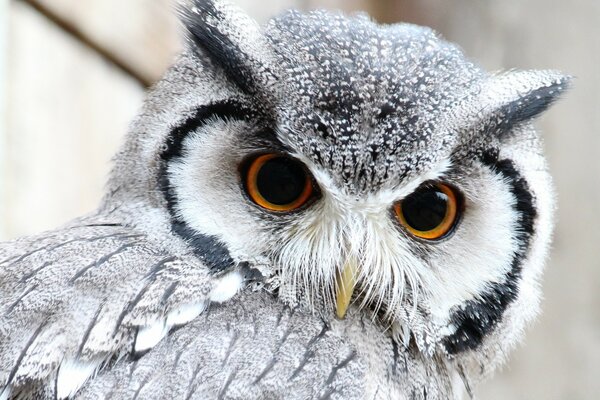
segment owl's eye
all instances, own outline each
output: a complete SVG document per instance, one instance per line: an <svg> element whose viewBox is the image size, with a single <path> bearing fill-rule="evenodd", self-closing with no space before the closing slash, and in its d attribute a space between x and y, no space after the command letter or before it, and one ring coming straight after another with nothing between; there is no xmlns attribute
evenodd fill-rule
<svg viewBox="0 0 600 400"><path fill-rule="evenodd" d="M394 210L397 218L402 226L406 228L410 233L419 238L430 240L434 240L443 238L451 232L459 219L461 210L459 206L460 196L456 189L448 185L441 183L430 184L424 185L408 196L394 205Z"/></svg>
<svg viewBox="0 0 600 400"><path fill-rule="evenodd" d="M279 154L270 153L260 155L249 162L244 174L244 186L250 199L258 205L270 211L283 212L293 211L304 205L312 196L314 191L313 180L303 164L292 158Z"/></svg>

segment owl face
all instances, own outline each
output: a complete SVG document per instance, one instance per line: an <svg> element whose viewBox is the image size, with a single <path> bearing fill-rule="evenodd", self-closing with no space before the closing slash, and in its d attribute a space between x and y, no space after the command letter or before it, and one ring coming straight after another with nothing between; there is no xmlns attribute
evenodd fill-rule
<svg viewBox="0 0 600 400"><path fill-rule="evenodd" d="M478 351L492 359L512 345L524 325L537 312L538 278L551 233L553 205L551 183L531 120L545 110L567 86L566 78L555 72L513 72L491 76L465 59L462 53L427 29L405 24L380 26L365 18L318 12L306 14L290 12L271 21L264 29L226 3L198 2L182 15L190 36L189 48L150 96L125 149L117 159L117 168L133 171L128 177L116 173L110 184L115 190L106 204L153 204L152 212L162 216L164 230L179 247L181 242L218 276L245 269L256 270L263 285L286 303L304 307L328 320L367 314L407 347L412 345L429 355L439 351L459 357ZM144 226L145 211L131 217L137 225Z"/></svg>

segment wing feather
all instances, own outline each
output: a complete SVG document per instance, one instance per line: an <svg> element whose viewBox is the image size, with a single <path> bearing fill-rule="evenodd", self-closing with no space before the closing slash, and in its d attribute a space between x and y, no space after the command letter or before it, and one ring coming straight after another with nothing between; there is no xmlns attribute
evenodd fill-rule
<svg viewBox="0 0 600 400"><path fill-rule="evenodd" d="M82 367L62 368L73 376L76 370L83 378L81 384L102 364L117 356L131 352L138 328L157 321L164 323L171 310L176 310L186 304L204 304L215 280L208 273L207 268L191 255L174 255L143 233L122 225L111 218L100 215L79 219L61 229L0 244L0 389L11 388L11 396L24 396L55 379L62 364ZM97 365L91 371L85 363ZM73 387L66 392L71 393L79 387Z"/></svg>
<svg viewBox="0 0 600 400"><path fill-rule="evenodd" d="M143 357L134 361L123 359L105 369L77 395L76 399L83 400L109 397L123 399L243 399L283 398L288 399L313 399L324 398L355 399L364 398L363 381L367 365L341 330L328 326L319 318L305 312L291 310L266 292L246 292L237 296L225 304L212 303L202 315L180 329L174 331Z"/></svg>

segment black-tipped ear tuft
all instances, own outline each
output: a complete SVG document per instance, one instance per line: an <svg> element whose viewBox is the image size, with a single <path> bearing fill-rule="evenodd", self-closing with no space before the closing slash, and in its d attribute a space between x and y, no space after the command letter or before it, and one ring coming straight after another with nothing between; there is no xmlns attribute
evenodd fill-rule
<svg viewBox="0 0 600 400"><path fill-rule="evenodd" d="M264 45L263 36L257 23L235 6L226 1L214 0L188 0L180 8L180 17L185 27L194 50L200 50L202 57L207 57L216 65L222 68L229 79L235 83L244 93L254 94L260 86L257 81L264 77L267 68L267 63L265 59L266 46Z"/></svg>
<svg viewBox="0 0 600 400"><path fill-rule="evenodd" d="M463 102L447 115L448 121L447 125L449 130L457 130L468 131L474 134L488 134L495 135L500 139L512 132L514 128L535 118L549 108L570 86L571 77L562 74L554 71L513 71L492 76L483 81L474 94L466 96Z"/></svg>
<svg viewBox="0 0 600 400"><path fill-rule="evenodd" d="M499 107L496 113L499 117L499 123L496 128L499 134L508 132L518 125L529 121L537 117L545 111L569 88L570 84L571 78L558 73L538 71L525 72L508 74L509 77L508 82L503 82L503 85L514 90L513 96L508 96L506 102Z"/></svg>

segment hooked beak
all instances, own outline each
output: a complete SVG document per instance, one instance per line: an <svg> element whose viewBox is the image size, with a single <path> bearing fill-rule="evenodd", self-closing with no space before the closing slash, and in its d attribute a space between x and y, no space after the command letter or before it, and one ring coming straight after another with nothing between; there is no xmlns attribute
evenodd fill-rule
<svg viewBox="0 0 600 400"><path fill-rule="evenodd" d="M338 278L336 281L336 314L339 319L343 319L347 311L356 283L356 276L357 268L355 259L351 257L347 261L341 273L338 274Z"/></svg>

